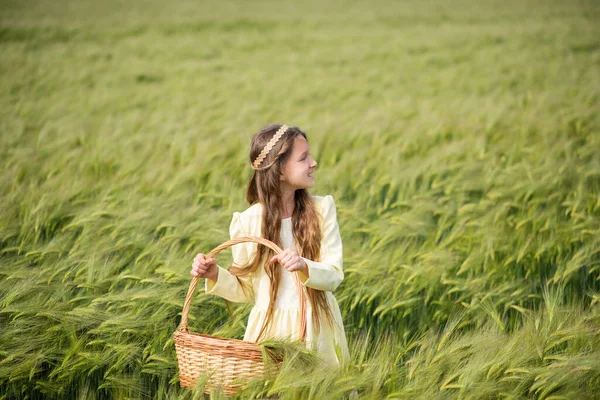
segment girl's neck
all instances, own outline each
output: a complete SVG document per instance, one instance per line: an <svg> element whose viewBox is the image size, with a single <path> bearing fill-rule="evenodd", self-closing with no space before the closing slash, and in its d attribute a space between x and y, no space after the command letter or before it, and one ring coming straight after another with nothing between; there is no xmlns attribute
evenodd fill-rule
<svg viewBox="0 0 600 400"><path fill-rule="evenodd" d="M282 201L281 205L282 209L280 211L282 220L283 219L291 217L294 211L295 206L294 195L295 191L284 191L282 194Z"/></svg>

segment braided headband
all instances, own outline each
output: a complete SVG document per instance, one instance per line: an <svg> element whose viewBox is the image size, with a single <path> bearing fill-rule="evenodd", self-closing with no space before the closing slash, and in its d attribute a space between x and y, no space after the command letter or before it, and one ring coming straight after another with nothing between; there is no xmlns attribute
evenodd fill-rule
<svg viewBox="0 0 600 400"><path fill-rule="evenodd" d="M258 170L260 165L278 141L285 133L289 127L285 124L280 127L276 133L266 145L252 164L252 169Z"/></svg>

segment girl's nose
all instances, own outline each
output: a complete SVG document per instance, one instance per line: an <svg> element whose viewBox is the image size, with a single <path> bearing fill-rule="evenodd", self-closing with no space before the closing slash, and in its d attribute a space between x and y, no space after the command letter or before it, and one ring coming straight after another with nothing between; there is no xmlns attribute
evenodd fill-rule
<svg viewBox="0 0 600 400"><path fill-rule="evenodd" d="M314 158L312 160L312 168L316 168L318 164Z"/></svg>

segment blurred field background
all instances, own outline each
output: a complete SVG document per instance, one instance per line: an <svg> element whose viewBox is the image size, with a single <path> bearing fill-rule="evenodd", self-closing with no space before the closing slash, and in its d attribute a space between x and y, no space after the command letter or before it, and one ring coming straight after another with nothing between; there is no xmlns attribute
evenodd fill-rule
<svg viewBox="0 0 600 400"><path fill-rule="evenodd" d="M314 194L335 196L344 245L346 278L337 292L352 352L351 366L330 373L292 365L274 380L255 383L238 395L242 398L277 396L282 399L343 399L355 392L362 399L593 399L600 387L600 4L595 1L540 0L478 1L202 1L0 1L0 399L40 399L202 398L203 394L179 388L172 335L179 321L193 256L227 240L231 213L245 209L244 189L251 172L247 154L251 135L266 122L283 122L304 128L319 166ZM227 315L224 300L200 292L192 304L191 330L238 338L244 330ZM243 322L250 306L240 304L233 313Z"/></svg>

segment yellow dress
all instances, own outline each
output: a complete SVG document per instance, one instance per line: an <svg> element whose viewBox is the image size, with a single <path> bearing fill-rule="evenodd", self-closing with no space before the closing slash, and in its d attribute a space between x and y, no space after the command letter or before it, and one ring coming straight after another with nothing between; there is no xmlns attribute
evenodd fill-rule
<svg viewBox="0 0 600 400"><path fill-rule="evenodd" d="M299 273L303 286L325 291L334 319L332 327L325 318L321 318L320 331L316 330L312 320L310 304L307 304L307 347L315 349L323 362L329 365L338 365L349 359L349 354L340 310L337 301L332 293L339 285L344 278L342 259L342 244L336 216L336 208L332 196L313 196L313 200L322 217L322 227L321 260L317 261L304 259L308 265L309 277ZM262 267L253 273L240 279L251 286L253 290L247 293L243 291L239 280L225 269L219 266L217 282L206 279L205 288L207 293L217 295L233 302L253 302L254 306L251 311L243 340L255 342L263 325L270 299L270 281ZM272 324L265 336L266 338L296 340L299 338L300 316L298 295L292 274L280 265L281 271L281 280L276 301ZM256 203L242 213L234 212L230 227L230 235L232 239L242 236L261 236L262 214L262 204ZM256 250L257 243L242 243L232 247L233 265L242 266L247 264ZM282 219L281 239L284 248L294 248L291 218Z"/></svg>

